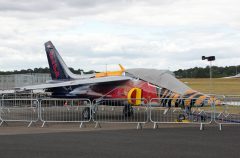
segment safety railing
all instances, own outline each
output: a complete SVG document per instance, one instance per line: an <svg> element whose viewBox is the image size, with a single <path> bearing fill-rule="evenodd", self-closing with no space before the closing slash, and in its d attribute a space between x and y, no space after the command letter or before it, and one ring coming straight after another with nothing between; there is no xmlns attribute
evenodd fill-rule
<svg viewBox="0 0 240 158"><path fill-rule="evenodd" d="M2 95L0 95L0 121L3 122L1 115L2 115Z"/></svg>
<svg viewBox="0 0 240 158"><path fill-rule="evenodd" d="M42 127L47 123L59 122L63 123L64 122L71 122L80 123L80 127L82 127L84 122L90 122L91 118L91 104L90 100L86 99L56 99L52 98L54 99L44 99L40 100L40 120L43 122Z"/></svg>
<svg viewBox="0 0 240 158"><path fill-rule="evenodd" d="M222 125L240 125L240 96L228 95L230 96L225 96L220 98L216 98L215 103L214 121L219 125L219 130L222 130Z"/></svg>
<svg viewBox="0 0 240 158"><path fill-rule="evenodd" d="M126 99L103 99L101 100L94 100L93 103L93 120L96 124L95 128L96 127L101 127L100 124L103 123L132 123L137 124L137 129L138 129L142 128L142 124L144 124L148 122L148 101L145 99L130 99L132 100Z"/></svg>
<svg viewBox="0 0 240 158"><path fill-rule="evenodd" d="M49 94L47 93L21 93L17 92L15 93L4 93L2 94L1 99L38 99L49 98Z"/></svg>
<svg viewBox="0 0 240 158"><path fill-rule="evenodd" d="M209 99L194 98L188 99L190 98L155 98L150 100L150 121L154 123L154 128L158 128L158 124L166 124L164 123L173 124L179 124L183 123L188 124L199 124L200 126L200 130L202 130L204 124L209 124L212 122L213 110L214 103L208 98Z"/></svg>
<svg viewBox="0 0 240 158"><path fill-rule="evenodd" d="M37 122L39 118L38 101L39 100L29 99L3 99L2 101L1 99L0 116L0 121L1 119L0 127L3 123L12 122L27 122L29 123L28 128L33 122Z"/></svg>
<svg viewBox="0 0 240 158"><path fill-rule="evenodd" d="M235 125L240 125L240 96L210 96L212 97L186 98L155 98L150 100L149 102L145 99L104 99L91 101L88 99L57 99L53 98L39 99L18 99L20 98L8 99L4 98L0 100L0 127L3 123L14 122L28 122L28 128L33 122L42 121L42 127L47 123L59 123L72 122L79 123L81 128L86 122L94 121L96 127L100 126L103 123L112 123L137 124L137 128L142 128L142 125L151 122L154 124L154 128L157 128L159 124L167 124L165 123L174 124L195 124L200 125L201 130L205 124L216 123L222 131L222 125L228 124Z"/></svg>

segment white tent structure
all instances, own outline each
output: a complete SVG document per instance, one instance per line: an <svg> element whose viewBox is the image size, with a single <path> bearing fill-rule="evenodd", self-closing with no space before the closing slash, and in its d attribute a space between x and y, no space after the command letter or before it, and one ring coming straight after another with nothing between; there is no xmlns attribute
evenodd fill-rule
<svg viewBox="0 0 240 158"><path fill-rule="evenodd" d="M166 70L149 69L141 68L138 68L134 69L130 69L126 70L126 75L129 76L143 80L160 87L168 89L181 95L184 95L188 90L192 90L192 89L180 81L172 75Z"/></svg>
<svg viewBox="0 0 240 158"><path fill-rule="evenodd" d="M224 77L225 78L240 78L240 73L234 76Z"/></svg>

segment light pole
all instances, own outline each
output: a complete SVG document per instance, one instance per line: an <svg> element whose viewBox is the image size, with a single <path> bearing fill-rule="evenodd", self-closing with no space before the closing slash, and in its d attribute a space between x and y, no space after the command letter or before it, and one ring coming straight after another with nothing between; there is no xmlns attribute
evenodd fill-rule
<svg viewBox="0 0 240 158"><path fill-rule="evenodd" d="M238 73L238 65L236 65L236 76Z"/></svg>
<svg viewBox="0 0 240 158"><path fill-rule="evenodd" d="M212 61L215 61L215 56L210 56L208 57L202 56L202 60L207 60L211 63L209 64L210 72L209 70L210 76L209 89L209 95L211 93L212 87Z"/></svg>

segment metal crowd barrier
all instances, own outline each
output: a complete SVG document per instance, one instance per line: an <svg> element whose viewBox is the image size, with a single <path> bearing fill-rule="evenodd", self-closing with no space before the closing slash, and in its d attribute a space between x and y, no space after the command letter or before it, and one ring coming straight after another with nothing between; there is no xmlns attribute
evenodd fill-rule
<svg viewBox="0 0 240 158"><path fill-rule="evenodd" d="M103 99L99 100L94 100L93 103L93 113L92 118L93 120L96 124L95 128L99 126L101 128L100 124L103 123L132 123L132 124L136 123L137 125L137 129L142 128L142 124L144 124L148 122L148 101L145 99L130 99L132 100L126 99Z"/></svg>
<svg viewBox="0 0 240 158"><path fill-rule="evenodd" d="M213 108L214 104L211 100L207 99L195 98L187 99L189 98L155 98L150 100L150 121L155 124L154 125L154 129L158 128L158 124L166 124L164 123L173 124L199 124L200 126L200 130L202 130L204 124L210 124L213 120Z"/></svg>
<svg viewBox="0 0 240 158"><path fill-rule="evenodd" d="M35 99L48 98L49 96L49 94L47 93L3 93L2 95L2 99Z"/></svg>
<svg viewBox="0 0 240 158"><path fill-rule="evenodd" d="M0 96L1 97L0 102L0 121L3 122L1 115L2 113L2 96Z"/></svg>
<svg viewBox="0 0 240 158"><path fill-rule="evenodd" d="M230 96L226 96L219 98L217 98L215 102L214 118L215 124L216 122L219 126L219 130L222 130L222 125L240 125L240 96L228 95Z"/></svg>
<svg viewBox="0 0 240 158"><path fill-rule="evenodd" d="M80 127L82 127L84 122L90 122L91 118L91 103L89 99L44 99L40 100L40 120L43 122L42 127L47 123L59 122L62 123L67 122L71 122L80 123Z"/></svg>
<svg viewBox="0 0 240 158"><path fill-rule="evenodd" d="M3 123L12 122L29 122L28 128L33 122L37 122L39 118L38 104L38 100L32 99L3 99L2 101L1 99L0 116L0 121L1 119L0 127Z"/></svg>
<svg viewBox="0 0 240 158"><path fill-rule="evenodd" d="M150 121L154 124L154 128L157 128L159 124L163 124L167 123L174 124L199 124L202 131L204 125L213 122L219 125L219 129L222 130L222 125L232 124L233 125L240 125L240 96L215 96L207 99L195 98L155 98L150 100L150 103L145 99L103 99L99 100L97 99L92 102L88 99L58 99L52 98L38 99L26 99L22 98L7 99L5 95L0 101L0 127L3 123L12 122L28 122L28 128L33 122L42 121L42 128L47 123L56 123L73 122L80 123L80 127L82 127L84 123L92 121L96 124L95 127L100 127L100 123L114 123L137 124L137 129L142 128L142 125Z"/></svg>

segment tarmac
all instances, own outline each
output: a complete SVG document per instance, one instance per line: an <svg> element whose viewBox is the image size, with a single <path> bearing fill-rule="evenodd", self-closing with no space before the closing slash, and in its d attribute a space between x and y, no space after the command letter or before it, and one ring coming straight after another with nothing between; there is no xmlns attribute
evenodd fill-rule
<svg viewBox="0 0 240 158"><path fill-rule="evenodd" d="M211 126L207 127L201 132L198 127L187 127L167 126L156 129L152 129L148 127L141 130L136 130L134 126L127 126L123 128L117 127L111 127L107 125L97 129L90 127L80 129L72 126L51 126L42 128L38 127L33 127L29 128L23 127L15 127L11 126L0 127L0 158L70 158L74 157L95 158L120 158L135 157L139 158L152 157L177 158L185 157L194 158L198 157L205 158L223 158L227 157L232 158L239 158L240 152L240 130L239 126L233 126L223 127L223 131L219 131L217 126Z"/></svg>

